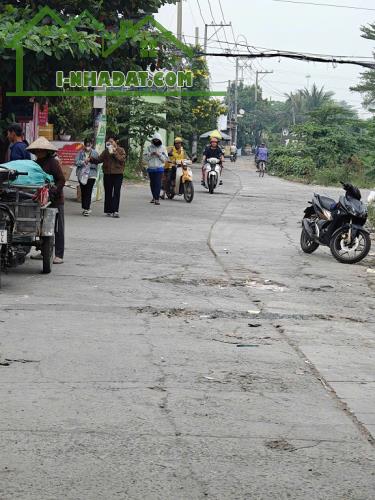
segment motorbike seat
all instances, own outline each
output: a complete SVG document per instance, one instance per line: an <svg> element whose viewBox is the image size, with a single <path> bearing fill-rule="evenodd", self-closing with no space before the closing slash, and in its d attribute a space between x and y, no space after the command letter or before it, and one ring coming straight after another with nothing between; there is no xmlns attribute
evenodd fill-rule
<svg viewBox="0 0 375 500"><path fill-rule="evenodd" d="M319 195L316 195L322 207L323 208L329 210L333 210L336 204L336 201L328 197Z"/></svg>

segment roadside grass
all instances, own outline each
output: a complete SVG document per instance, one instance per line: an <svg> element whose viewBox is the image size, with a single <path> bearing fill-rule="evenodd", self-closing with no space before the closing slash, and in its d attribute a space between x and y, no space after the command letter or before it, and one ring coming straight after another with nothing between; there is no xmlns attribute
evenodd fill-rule
<svg viewBox="0 0 375 500"><path fill-rule="evenodd" d="M322 169L316 169L308 171L305 175L296 175L286 174L279 169L271 167L271 174L275 175L290 181L305 184L310 184L315 185L341 187L341 182L349 182L363 189L370 189L375 190L375 170L351 170L344 166L337 167ZM369 212L368 221L370 226L375 230L375 203L373 203L368 206Z"/></svg>
<svg viewBox="0 0 375 500"><path fill-rule="evenodd" d="M370 189L375 186L375 179L372 178L372 175L368 175L364 172L351 171L345 167L327 168L328 169L315 170L312 179L312 183L327 186L340 186L341 181L344 182L349 182L361 188L365 188Z"/></svg>
<svg viewBox="0 0 375 500"><path fill-rule="evenodd" d="M368 208L369 215L368 216L368 220L371 227L375 230L375 204L373 203L371 203Z"/></svg>
<svg viewBox="0 0 375 500"><path fill-rule="evenodd" d="M321 169L314 169L302 174L298 174L284 171L271 165L270 168L270 173L274 175L288 180L305 184L312 184L326 186L333 186L340 187L342 182L349 182L363 189L375 189L375 174L374 170L366 171L361 171L351 170L346 167L337 167Z"/></svg>
<svg viewBox="0 0 375 500"><path fill-rule="evenodd" d="M138 157L134 155L130 155L126 162L124 172L124 179L131 182L136 183L141 183L145 181L144 171L139 168L139 161Z"/></svg>

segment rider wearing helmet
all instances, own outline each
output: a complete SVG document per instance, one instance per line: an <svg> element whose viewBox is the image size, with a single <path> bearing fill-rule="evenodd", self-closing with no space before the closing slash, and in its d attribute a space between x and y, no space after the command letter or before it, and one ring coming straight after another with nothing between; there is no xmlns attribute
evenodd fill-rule
<svg viewBox="0 0 375 500"><path fill-rule="evenodd" d="M211 137L210 140L210 145L206 147L206 148L203 154L202 165L202 180L201 182L204 187L204 168L206 163L208 159L212 158L216 158L220 160L221 168L223 170L224 154L219 144L219 139L216 137ZM220 181L220 184L222 184L222 181Z"/></svg>
<svg viewBox="0 0 375 500"><path fill-rule="evenodd" d="M187 153L184 148L184 140L180 137L176 137L174 141L174 146L168 149L168 160L165 164L165 167L162 186L163 190L161 196L162 199L165 199L165 194L167 187L168 179L173 181L176 177L176 161L182 160L189 159L189 155Z"/></svg>

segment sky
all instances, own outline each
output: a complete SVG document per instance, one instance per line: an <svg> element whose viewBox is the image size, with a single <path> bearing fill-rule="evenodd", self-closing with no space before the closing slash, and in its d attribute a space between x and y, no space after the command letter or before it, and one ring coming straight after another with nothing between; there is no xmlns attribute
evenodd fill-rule
<svg viewBox="0 0 375 500"><path fill-rule="evenodd" d="M272 49L356 57L371 57L375 46L375 41L361 39L360 27L375 22L375 0L305 0L317 3L325 3L355 7L356 9L288 3L272 0L183 0L183 33L186 42L193 43L195 26L199 27L202 46L204 34L204 23L220 22L232 23L233 30L226 28L226 34L222 29L210 43L209 48L220 47L218 40L233 42L235 36L239 43L245 43L245 38L250 46ZM370 116L361 106L362 99L360 94L350 91L349 87L358 84L361 72L366 71L360 67L345 65L334 68L332 64L312 63L282 59L258 59L250 63L252 67L243 69L243 75L246 85L255 82L255 70L274 71L262 78L263 96L275 100L285 100L284 94L316 83L319 87L324 86L326 90L334 91L336 100L345 100L364 117ZM209 59L213 90L225 90L229 80L235 80L235 60L215 57ZM157 18L164 26L175 33L177 22L177 6L166 5L159 11ZM210 35L214 33L213 28L209 28ZM361 7L368 10L356 10Z"/></svg>

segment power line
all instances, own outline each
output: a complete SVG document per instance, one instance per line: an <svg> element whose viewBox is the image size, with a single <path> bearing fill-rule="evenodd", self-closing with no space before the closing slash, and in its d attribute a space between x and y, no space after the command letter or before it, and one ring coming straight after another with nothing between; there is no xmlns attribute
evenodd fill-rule
<svg viewBox="0 0 375 500"><path fill-rule="evenodd" d="M224 22L226 23L225 16L224 14L222 5L221 0L217 0L219 1L219 6L221 11L222 17Z"/></svg>
<svg viewBox="0 0 375 500"><path fill-rule="evenodd" d="M214 25L215 24L217 24L213 14L212 6L210 0L206 0L208 1L209 8Z"/></svg>
<svg viewBox="0 0 375 500"><path fill-rule="evenodd" d="M221 11L222 16L222 20L223 24L227 24L224 13L222 5L221 0L218 0L220 9ZM225 27L224 26L223 30L226 42L227 44L228 42L228 40Z"/></svg>
<svg viewBox="0 0 375 500"><path fill-rule="evenodd" d="M368 8L364 7L350 6L338 4L320 3L307 1L287 0L271 0L275 2L286 3L301 5L321 6L325 7L342 8L355 10L370 11L375 11L375 8Z"/></svg>
<svg viewBox="0 0 375 500"><path fill-rule="evenodd" d="M243 47L249 50L249 53L242 54L236 49L236 53L228 53L223 54L215 53L214 56L238 56L246 58L269 57L285 57L290 54L291 58L296 55L301 56L301 54L306 57L307 60L316 60L313 58L329 58L329 61L321 61L317 60L316 62L325 62L340 63L335 59L363 60L365 65L367 61L374 61L373 57L365 56L358 56L338 55L314 53L307 52L301 53L293 51L287 51L279 49L274 49L252 46L236 42L237 43L228 42L228 45L234 46ZM191 35L185 35L189 38L196 38ZM220 40L221 43L227 43L223 40ZM219 47L211 47L214 48L219 49ZM252 49L257 52L251 52Z"/></svg>
<svg viewBox="0 0 375 500"><path fill-rule="evenodd" d="M265 58L287 58L295 60L319 62L333 64L343 64L354 65L368 68L375 69L375 63L371 63L352 59L341 58L339 59L335 57L327 56L312 56L301 53L294 53L288 52L277 51L273 52L263 53L252 54L254 53L233 54L225 52L223 53L201 53L202 56L217 57L232 57L248 59Z"/></svg>
<svg viewBox="0 0 375 500"><path fill-rule="evenodd" d="M213 14L213 12L211 2L210 0L207 0L208 3L212 21L211 25L215 27L215 28L219 26ZM224 50L226 49L223 49L222 44L218 37L218 30L215 29L215 32L213 36L215 36L222 50ZM223 28L224 30L225 32L225 28Z"/></svg>
<svg viewBox="0 0 375 500"><path fill-rule="evenodd" d="M201 18L204 24L206 24L205 18L204 18L201 6L199 0L197 0L197 2Z"/></svg>

